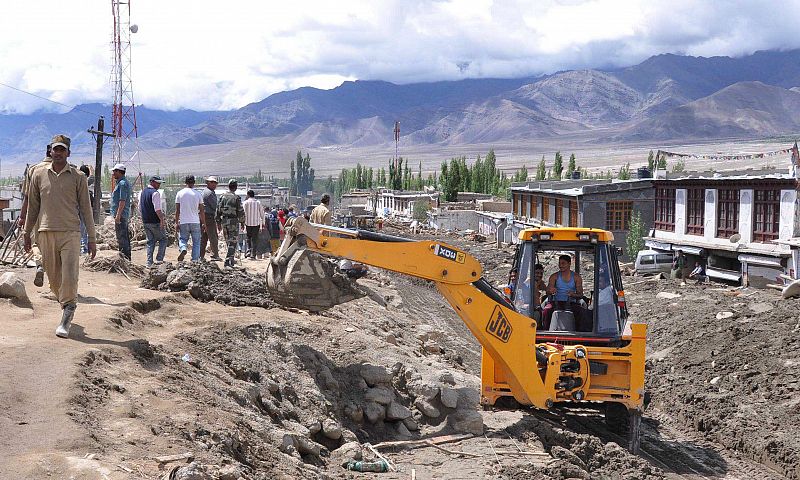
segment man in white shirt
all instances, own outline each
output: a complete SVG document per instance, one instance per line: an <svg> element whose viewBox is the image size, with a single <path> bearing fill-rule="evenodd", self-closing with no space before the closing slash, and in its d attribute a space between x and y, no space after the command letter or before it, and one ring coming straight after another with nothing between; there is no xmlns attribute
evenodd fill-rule
<svg viewBox="0 0 800 480"><path fill-rule="evenodd" d="M247 251L246 256L250 258L255 258L260 230L265 227L265 214L263 205L258 200L254 198L255 194L253 190L247 190L247 199L243 203L243 207L245 214L245 223L247 239Z"/></svg>
<svg viewBox="0 0 800 480"><path fill-rule="evenodd" d="M186 187L180 190L176 196L176 206L175 221L179 231L179 250L178 261L182 261L186 255L188 247L188 240L191 235L192 247L191 261L197 261L200 257L201 232L205 229L205 219L202 195L194 190L195 178L193 175L188 175L185 179Z"/></svg>

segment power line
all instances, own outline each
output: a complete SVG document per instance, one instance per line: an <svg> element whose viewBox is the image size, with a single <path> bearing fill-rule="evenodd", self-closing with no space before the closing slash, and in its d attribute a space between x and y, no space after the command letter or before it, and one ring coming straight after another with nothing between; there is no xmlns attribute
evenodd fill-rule
<svg viewBox="0 0 800 480"><path fill-rule="evenodd" d="M4 86L11 89L34 97L62 106L78 111L95 116L98 116L99 114L78 108L77 106L65 104L57 101L52 100L48 98L32 93L10 85L0 82L0 85Z"/></svg>

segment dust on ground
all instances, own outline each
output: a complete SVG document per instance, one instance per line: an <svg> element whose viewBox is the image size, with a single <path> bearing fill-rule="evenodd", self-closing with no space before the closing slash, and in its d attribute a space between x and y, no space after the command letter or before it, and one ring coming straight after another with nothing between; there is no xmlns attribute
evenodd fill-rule
<svg viewBox="0 0 800 480"><path fill-rule="evenodd" d="M146 289L121 275L82 271L81 301L70 341L53 337L59 309L45 291L28 285L33 309L8 304L1 337L0 364L9 381L0 388L0 424L6 436L0 443L0 478L161 478L178 465L177 478L409 478L413 470L419 478L797 478L796 444L789 435L797 424L797 407L790 395L797 386L792 350L797 338L796 302L782 302L769 294L738 298L703 287L627 278L632 313L649 324L648 386L653 400L644 420L643 455L636 457L621 448L595 412L478 411L479 346L430 283L375 270L359 282L368 295L316 315L274 307L263 286L266 262L246 261L246 270L222 270L213 264L166 264L145 279ZM463 435L440 447L380 448L397 470L378 474L347 472L340 464L360 455L368 461L374 456L363 444L444 436ZM452 235L438 237L479 257L492 284L505 284L513 250ZM154 458L189 452L194 461L160 464ZM673 288L683 296L667 301L654 298L657 292ZM716 321L716 312L733 310L732 318ZM33 271L15 270L30 281ZM786 324L780 336L773 329ZM133 261L144 259L138 249Z"/></svg>

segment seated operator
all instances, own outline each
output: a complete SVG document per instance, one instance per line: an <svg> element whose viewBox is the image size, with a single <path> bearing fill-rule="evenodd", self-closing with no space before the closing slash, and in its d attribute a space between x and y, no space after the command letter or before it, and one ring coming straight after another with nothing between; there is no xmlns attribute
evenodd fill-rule
<svg viewBox="0 0 800 480"><path fill-rule="evenodd" d="M568 310L572 311L575 318L576 326L577 331L591 331L591 325L585 325L585 313L583 308L578 302L583 296L583 283L581 275L571 270L571 256L565 254L559 257L559 271L550 276L547 289L547 293L553 297L554 305L555 310Z"/></svg>

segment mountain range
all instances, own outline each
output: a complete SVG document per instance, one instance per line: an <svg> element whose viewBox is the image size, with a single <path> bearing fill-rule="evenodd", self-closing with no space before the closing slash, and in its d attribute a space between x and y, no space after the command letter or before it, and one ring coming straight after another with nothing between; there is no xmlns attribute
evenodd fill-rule
<svg viewBox="0 0 800 480"><path fill-rule="evenodd" d="M759 52L743 57L696 57L667 54L652 57L637 65L613 70L571 70L533 78L505 79L472 79L398 85L383 81L351 81L327 91L308 87L275 94L236 110L220 112L164 111L138 106L136 110L140 143L145 148L165 149L225 143L257 138L270 138L275 143L305 147L386 145L392 142L394 121L400 121L402 144L454 145L520 141L579 133L607 142L705 140L736 137L752 138L800 132L800 122L794 114L800 106L800 50ZM104 114L109 128L110 106L90 103L61 114L0 115L0 155L11 156L42 151L44 143L55 133L66 132L73 136L74 149L92 151L94 142L86 130L96 122L96 117L85 112Z"/></svg>

